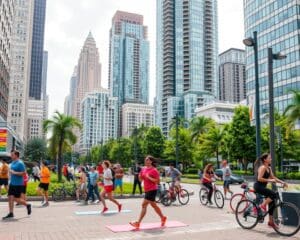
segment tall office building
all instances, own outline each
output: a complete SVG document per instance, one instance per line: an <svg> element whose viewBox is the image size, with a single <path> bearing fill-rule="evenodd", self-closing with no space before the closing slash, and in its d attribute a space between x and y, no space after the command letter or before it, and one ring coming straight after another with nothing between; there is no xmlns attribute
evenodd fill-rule
<svg viewBox="0 0 300 240"><path fill-rule="evenodd" d="M171 120L176 114L190 120L195 114L195 108L200 106L215 99L218 93L217 84L217 68L218 46L217 19L217 0L184 0L180 1L168 0L157 0L157 71L156 76L157 80L157 84L155 104L155 114L156 124L160 126L165 134L167 134Z"/></svg>
<svg viewBox="0 0 300 240"><path fill-rule="evenodd" d="M110 139L117 137L118 121L118 107L117 98L111 97L108 90L101 89L103 90L92 93L87 94L83 100L81 106L81 119L83 124L83 128L81 132L80 141L80 153L87 153L92 146L102 143L104 143Z"/></svg>
<svg viewBox="0 0 300 240"><path fill-rule="evenodd" d="M290 89L300 89L300 26L299 22L300 16L299 5L299 1L291 0L279 1L267 0L263 1L259 0L244 0L244 13L245 35L247 38L253 36L253 32L257 30L258 38L258 54L259 72L260 94L260 104L261 117L268 112L268 68L267 57L268 47L272 47L274 53L280 52L288 57L283 60L274 61L273 67L274 79L274 105L277 110L282 113L291 101L292 95L287 91ZM246 82L247 98L255 94L255 77L253 49L248 47L246 50Z"/></svg>
<svg viewBox="0 0 300 240"><path fill-rule="evenodd" d="M45 23L46 15L46 0L34 0L34 14L33 18L32 41L31 65L30 79L29 97L33 99L40 100L42 96L42 78L43 80L42 74L43 70L44 38Z"/></svg>
<svg viewBox="0 0 300 240"><path fill-rule="evenodd" d="M81 51L77 67L77 71L74 77L76 76L75 87L71 84L72 89L71 94L73 93L73 86L75 89L75 97L72 101L72 112L74 116L80 119L80 105L86 94L92 92L101 90L101 65L99 62L99 55L95 40L90 32L88 36L85 41L84 45Z"/></svg>
<svg viewBox="0 0 300 240"><path fill-rule="evenodd" d="M223 101L227 101L233 103L238 103L246 98L246 86L245 63L245 51L241 49L231 48L224 52L219 55L219 100Z"/></svg>
<svg viewBox="0 0 300 240"><path fill-rule="evenodd" d="M27 131L28 131L26 140L30 139L39 138L45 138L45 134L43 131L43 121L45 118L45 100L41 100L29 99L28 101L27 126Z"/></svg>
<svg viewBox="0 0 300 240"><path fill-rule="evenodd" d="M43 100L47 98L47 78L48 62L48 51L44 51L43 54L43 58L42 73L42 77L41 94L41 99L43 99Z"/></svg>
<svg viewBox="0 0 300 240"><path fill-rule="evenodd" d="M122 106L122 136L125 137L129 137L131 136L134 129L134 128L138 127L143 124L144 126L148 127L153 126L154 120L154 110L153 106L148 105L144 104L131 103L127 103Z"/></svg>
<svg viewBox="0 0 300 240"><path fill-rule="evenodd" d="M8 107L9 84L10 78L10 66L11 58L10 60L11 53L12 33L14 16L15 12L15 2L12 0L8 0L6 1L0 1L0 24L1 28L0 29L0 119L7 120Z"/></svg>
<svg viewBox="0 0 300 240"><path fill-rule="evenodd" d="M112 26L110 30L110 42L109 65L109 87L111 96L119 98L120 105L127 102L142 103L147 104L148 102L149 63L149 42L147 39L147 27L143 25L143 16L127 12L117 11L112 20Z"/></svg>
<svg viewBox="0 0 300 240"><path fill-rule="evenodd" d="M8 122L14 130L18 133L21 140L24 141L27 139L27 123L28 105L29 83L30 79L31 57L32 30L33 20L33 16L34 0L30 0L26 1L15 1L15 13L12 31L11 56L11 64L9 92Z"/></svg>
<svg viewBox="0 0 300 240"><path fill-rule="evenodd" d="M66 110L64 111L68 114L66 115L71 115L75 116L75 107L74 107L76 95L77 95L77 66L75 66L74 69L73 73L70 79L70 84L69 95L68 102L67 107L68 105L68 109L66 112Z"/></svg>

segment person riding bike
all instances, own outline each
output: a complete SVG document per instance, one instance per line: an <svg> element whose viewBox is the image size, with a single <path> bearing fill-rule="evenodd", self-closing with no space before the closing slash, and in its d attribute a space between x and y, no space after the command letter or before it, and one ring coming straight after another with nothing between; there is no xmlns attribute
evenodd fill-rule
<svg viewBox="0 0 300 240"><path fill-rule="evenodd" d="M212 205L212 201L211 200L213 192L213 187L212 182L216 180L215 179L221 180L214 172L214 168L212 163L206 165L203 172L203 176L201 180L203 185L209 190L207 198L210 205Z"/></svg>
<svg viewBox="0 0 300 240"><path fill-rule="evenodd" d="M260 208L263 212L267 212L266 207L268 204L269 208L269 219L268 226L275 228L279 228L278 227L276 223L274 223L273 216L273 210L275 206L276 194L275 192L267 188L267 184L270 183L281 183L285 187L289 186L285 182L275 177L275 176L272 171L270 166L272 161L271 155L268 153L264 153L259 159L262 165L258 168L257 179L254 185L254 189L257 193L262 195L265 196L265 200L263 202L260 206Z"/></svg>
<svg viewBox="0 0 300 240"><path fill-rule="evenodd" d="M175 197L175 189L178 192L180 192L180 178L182 174L177 168L175 168L173 163L172 162L169 166L169 170L167 174L167 176L170 176L171 178L172 184L171 182L170 190L172 197Z"/></svg>

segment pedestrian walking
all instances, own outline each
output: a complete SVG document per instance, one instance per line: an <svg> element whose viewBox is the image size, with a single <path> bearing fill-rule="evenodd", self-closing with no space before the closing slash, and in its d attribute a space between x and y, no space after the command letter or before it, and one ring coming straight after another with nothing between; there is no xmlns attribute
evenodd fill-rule
<svg viewBox="0 0 300 240"><path fill-rule="evenodd" d="M142 221L146 214L148 205L150 204L155 211L159 216L161 220L161 227L165 226L166 221L167 217L163 215L155 200L156 195L157 193L158 185L160 180L160 176L158 171L156 168L156 163L155 158L151 156L147 156L145 159L145 166L141 171L139 175L139 177L140 181L144 181L144 186L145 196L142 204L142 208L138 221L128 223L131 225L136 229L139 229L141 221Z"/></svg>
<svg viewBox="0 0 300 240"><path fill-rule="evenodd" d="M141 171L141 168L139 164L137 162L133 168L133 172L134 178L133 188L132 195L134 195L136 190L136 186L140 187L139 188L140 194L142 194L141 180L140 182L139 177L139 175Z"/></svg>
<svg viewBox="0 0 300 240"><path fill-rule="evenodd" d="M110 168L111 165L109 161L107 160L105 161L104 161L102 165L104 170L103 176L103 180L104 188L100 195L102 203L103 203L103 208L102 213L105 213L108 209L105 200L105 196L107 196L107 198L118 206L118 210L120 213L122 206L118 201L113 198L113 183L112 178L113 180L112 171Z"/></svg>
<svg viewBox="0 0 300 240"><path fill-rule="evenodd" d="M48 192L50 181L50 173L47 162L45 161L44 160L41 164L40 181L40 183L37 190L38 194L43 196L42 206L45 207L49 206L48 197Z"/></svg>
<svg viewBox="0 0 300 240"><path fill-rule="evenodd" d="M14 217L13 208L14 210L14 201L15 201L20 204L26 206L27 210L27 214L30 215L31 213L31 204L29 204L24 200L21 198L21 194L23 189L23 176L26 172L26 169L24 163L19 158L19 152L15 150L14 149L11 153L11 159L13 160L10 166L10 182L8 192L9 213L4 217L2 218L3 220L10 219Z"/></svg>
<svg viewBox="0 0 300 240"><path fill-rule="evenodd" d="M231 173L232 175L229 165L228 165L226 160L223 160L222 164L223 178L223 186L225 199L227 199L227 193L229 192L231 195L232 197L233 193L230 189Z"/></svg>

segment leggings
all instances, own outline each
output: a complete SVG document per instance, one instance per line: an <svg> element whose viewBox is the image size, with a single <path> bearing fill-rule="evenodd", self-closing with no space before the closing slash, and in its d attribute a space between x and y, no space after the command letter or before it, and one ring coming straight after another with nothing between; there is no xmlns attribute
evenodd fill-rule
<svg viewBox="0 0 300 240"><path fill-rule="evenodd" d="M275 192L267 188L266 187L266 186L258 182L257 181L254 185L254 190L255 188L256 193L260 194L268 198L272 199L272 201L269 205L269 215L272 216L275 208L275 204L276 194Z"/></svg>
<svg viewBox="0 0 300 240"><path fill-rule="evenodd" d="M213 192L213 188L212 183L203 183L204 186L209 190L208 195L208 201L211 202L211 200Z"/></svg>

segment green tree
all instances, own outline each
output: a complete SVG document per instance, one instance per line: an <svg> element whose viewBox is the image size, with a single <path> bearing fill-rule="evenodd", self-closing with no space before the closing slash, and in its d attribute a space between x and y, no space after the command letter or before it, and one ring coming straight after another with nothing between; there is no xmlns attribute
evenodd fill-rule
<svg viewBox="0 0 300 240"><path fill-rule="evenodd" d="M47 149L46 142L44 139L40 138L35 138L28 141L25 147L24 155L25 155L26 160L37 162L44 160L47 155Z"/></svg>
<svg viewBox="0 0 300 240"><path fill-rule="evenodd" d="M286 111L285 109L284 115L288 117L287 118L290 128L294 128L293 127L296 123L296 122L300 120L300 90L291 90L292 93L293 91L293 99L291 104L287 106Z"/></svg>
<svg viewBox="0 0 300 240"><path fill-rule="evenodd" d="M130 139L126 138L120 138L119 140L115 141L114 142L109 152L109 157L111 161L120 163L121 165L126 167L131 165L131 161L133 158L131 149L132 145Z"/></svg>
<svg viewBox="0 0 300 240"><path fill-rule="evenodd" d="M255 128L250 125L249 111L248 107L242 106L238 106L234 112L234 116L229 128L228 132L229 136L227 136L228 148L233 159L237 160L243 164L244 170L247 170L247 166L249 162L254 162L255 158Z"/></svg>
<svg viewBox="0 0 300 240"><path fill-rule="evenodd" d="M145 141L144 146L145 144L145 150L146 154L149 154L153 156L158 158L162 158L164 147L165 138L160 128L156 126L149 128L147 132L145 137Z"/></svg>
<svg viewBox="0 0 300 240"><path fill-rule="evenodd" d="M49 140L52 152L56 158L57 156L58 164L58 180L61 181L62 177L61 168L62 170L62 157L65 150L77 142L77 138L74 132L76 128L82 129L82 126L79 120L71 116L65 115L56 111L53 116L52 119L48 119L43 122L43 128L45 133L50 132L51 136Z"/></svg>
<svg viewBox="0 0 300 240"><path fill-rule="evenodd" d="M210 127L211 126L212 128L213 121L212 119L202 116L198 117L194 117L190 122L190 126L189 128L191 132L191 137L194 142L198 142L199 138L202 134L206 133Z"/></svg>

